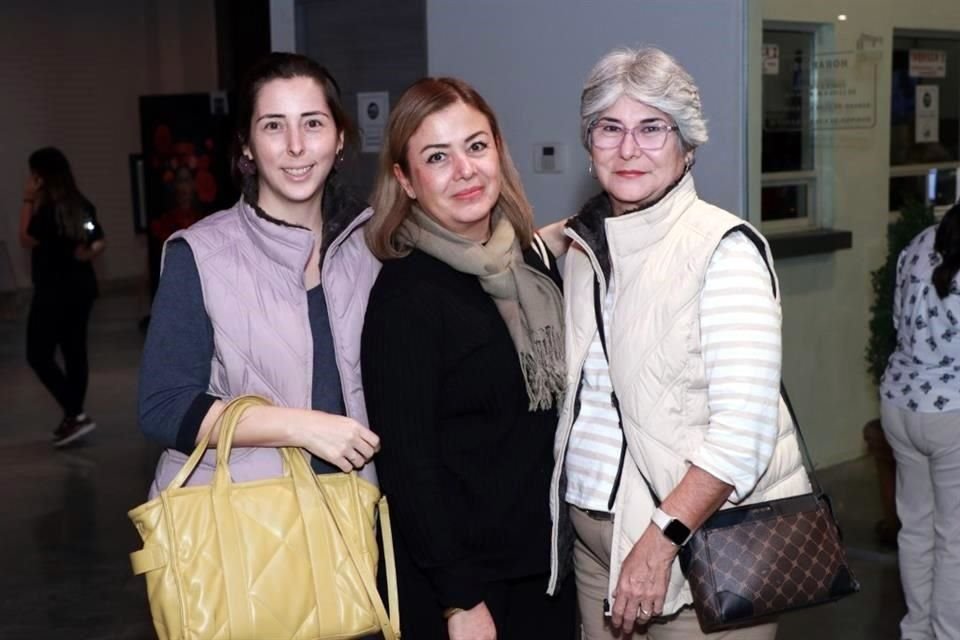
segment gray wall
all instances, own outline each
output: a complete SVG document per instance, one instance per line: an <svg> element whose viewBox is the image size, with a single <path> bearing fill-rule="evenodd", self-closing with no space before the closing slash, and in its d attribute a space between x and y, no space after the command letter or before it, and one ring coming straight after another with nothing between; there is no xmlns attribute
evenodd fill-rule
<svg viewBox="0 0 960 640"><path fill-rule="evenodd" d="M408 85L426 74L427 62L425 29L424 0L405 0L401 2L385 2L381 0L352 0L348 2L321 0L298 0L296 4L297 51L313 57L330 70L340 85L345 104L352 117L356 119L356 93L371 91L389 91L392 106ZM343 174L348 182L355 185L365 194L370 192L376 172L376 153L355 153L343 166Z"/></svg>
<svg viewBox="0 0 960 640"><path fill-rule="evenodd" d="M3 0L0 4L0 85L5 93L0 105L0 120L5 124L0 145L0 202L0 290L30 287L28 250L19 248L17 226L29 152L48 145L60 146L70 160L80 188L94 202L108 238L108 250L94 263L101 280L144 278L147 261L143 239L134 234L127 154L140 152L138 95L206 91L217 88L214 8L212 0L99 0L83 3L70 0Z"/></svg>
<svg viewBox="0 0 960 640"><path fill-rule="evenodd" d="M694 174L702 197L739 215L744 215L746 187L746 95L745 82L746 0L606 0L602 3L546 0L473 0L427 0L427 33L430 75L458 75L475 86L496 111L540 225L575 212L586 196L598 188L587 174L587 152L579 145L578 122L579 95L583 81L598 58L616 45L656 44L678 58L698 82L710 128L710 141L699 152ZM558 141L565 146L566 171L559 174L536 174L533 170L534 144Z"/></svg>

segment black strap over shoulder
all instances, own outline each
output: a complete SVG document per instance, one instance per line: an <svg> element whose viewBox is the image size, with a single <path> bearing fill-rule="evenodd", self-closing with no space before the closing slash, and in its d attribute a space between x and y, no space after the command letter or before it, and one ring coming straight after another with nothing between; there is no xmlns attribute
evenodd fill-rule
<svg viewBox="0 0 960 640"><path fill-rule="evenodd" d="M525 262L530 266L542 271L552 279L559 289L563 289L562 279L556 259L545 242L538 234L534 234L529 248L523 252Z"/></svg>
<svg viewBox="0 0 960 640"><path fill-rule="evenodd" d="M821 485L817 479L811 458L797 418L783 381L781 379L780 388L780 394L788 410L796 432L803 465L810 481L814 495L819 497L824 495ZM746 225L738 225L724 234L724 238L736 232L741 232L755 245L768 270L775 298L777 294L777 286L772 267L768 260L764 241L752 228ZM607 348L603 318L599 276L595 274L594 281L594 307L597 325L597 329L603 351L609 367L609 356ZM647 486L655 505L659 507L662 502L649 480L640 472L641 477ZM617 412L621 431L623 431L623 422L615 390L612 395L612 400ZM620 469L617 475L617 485L619 485L625 451L621 453ZM612 508L617 486L609 500ZM626 441L624 437L624 451L626 446Z"/></svg>

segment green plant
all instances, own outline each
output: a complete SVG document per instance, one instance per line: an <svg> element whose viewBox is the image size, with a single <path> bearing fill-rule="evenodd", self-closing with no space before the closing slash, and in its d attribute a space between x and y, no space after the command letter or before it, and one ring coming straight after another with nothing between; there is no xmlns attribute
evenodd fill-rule
<svg viewBox="0 0 960 640"><path fill-rule="evenodd" d="M890 356L896 348L896 333L893 323L893 298L898 258L901 252L917 234L936 222L932 208L918 202L907 202L901 209L900 216L888 225L888 251L885 263L870 274L874 297L869 324L870 332L865 355L869 373L878 386Z"/></svg>

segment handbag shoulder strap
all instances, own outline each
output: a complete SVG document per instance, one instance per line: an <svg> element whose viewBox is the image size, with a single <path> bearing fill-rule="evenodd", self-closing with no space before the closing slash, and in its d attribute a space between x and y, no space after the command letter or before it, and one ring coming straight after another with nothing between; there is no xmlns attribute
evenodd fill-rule
<svg viewBox="0 0 960 640"><path fill-rule="evenodd" d="M788 410L796 434L802 461L814 494L818 497L824 494L822 487L817 479L812 461L800 426L785 386L781 378L780 393ZM725 237L735 232L740 232L756 246L768 270L775 298L777 294L777 283L772 268L767 258L765 243L753 229L747 225L739 225L726 232ZM604 355L609 367L609 357L607 349L602 311L599 276L595 275L594 280L594 307L597 325L597 329ZM660 507L662 501L650 482L638 467L640 475L647 487L656 507ZM611 395L618 415L619 426L623 431L623 422L615 392Z"/></svg>
<svg viewBox="0 0 960 640"><path fill-rule="evenodd" d="M780 394L789 413L796 435L803 465L815 495L820 496L824 493L816 475L810 454L798 420L784 383L781 377ZM741 224L727 231L724 238L736 232L740 232L755 245L768 270L774 295L776 297L778 293L776 280L772 267L769 262L764 241L749 225Z"/></svg>
<svg viewBox="0 0 960 640"><path fill-rule="evenodd" d="M374 578L363 561L360 553L349 536L345 535L333 509L329 508L327 494L319 477L314 475L321 497L321 502L335 525L343 543L346 547L351 561L361 579L364 588L377 616L385 640L399 640L400 635L398 598L390 519L389 512L385 498L381 497L378 504L382 534L384 541L384 553L388 574L388 595L390 611L388 615L376 586Z"/></svg>

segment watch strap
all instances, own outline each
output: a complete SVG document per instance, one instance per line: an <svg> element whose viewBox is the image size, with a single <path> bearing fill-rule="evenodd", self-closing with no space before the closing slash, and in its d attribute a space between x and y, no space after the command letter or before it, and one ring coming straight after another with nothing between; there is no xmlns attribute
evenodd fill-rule
<svg viewBox="0 0 960 640"><path fill-rule="evenodd" d="M692 536L692 531L678 519L664 512L661 508L657 507L654 511L651 520L661 531L670 542L677 546L682 546L686 544Z"/></svg>

